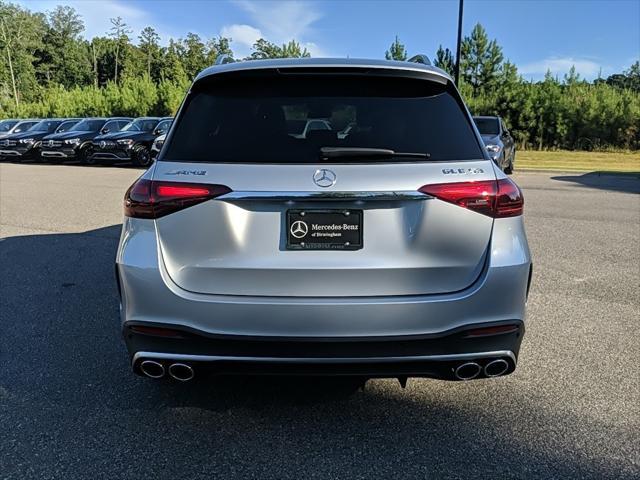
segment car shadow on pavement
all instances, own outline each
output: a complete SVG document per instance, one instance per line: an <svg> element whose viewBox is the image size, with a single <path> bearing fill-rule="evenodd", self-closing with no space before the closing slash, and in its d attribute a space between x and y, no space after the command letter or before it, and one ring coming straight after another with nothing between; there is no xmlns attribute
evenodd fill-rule
<svg viewBox="0 0 640 480"><path fill-rule="evenodd" d="M455 383L411 379L405 391L394 380L370 381L361 392L358 382L339 379L247 377L243 378L203 379L185 384L143 378L133 375L120 334L117 293L113 266L120 229L119 224L82 233L17 236L0 239L0 304L2 323L0 338L0 419L5 433L11 432L11 459L19 458L30 475L67 472L62 476L85 478L100 471L105 477L126 478L132 465L143 468L136 478L201 478L204 473L240 472L243 478L450 478L454 477L497 478L616 478L631 477L633 465L609 453L608 436L627 437L633 445L632 431L599 423L598 418L584 418L537 401L539 380L522 378L518 373L498 380ZM585 437L603 453L597 456L584 454ZM0 447L0 459L9 452Z"/></svg>
<svg viewBox="0 0 640 480"><path fill-rule="evenodd" d="M628 173L604 172L590 172L585 174L575 175L552 176L552 180L575 183L586 187L620 192L635 193L640 193L640 172Z"/></svg>

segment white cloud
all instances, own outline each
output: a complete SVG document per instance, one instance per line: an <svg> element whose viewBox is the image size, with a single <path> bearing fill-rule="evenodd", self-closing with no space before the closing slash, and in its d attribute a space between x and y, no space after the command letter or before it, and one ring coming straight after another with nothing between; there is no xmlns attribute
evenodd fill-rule
<svg viewBox="0 0 640 480"><path fill-rule="evenodd" d="M306 49L310 53L312 57L329 57L333 56L323 48L313 42L301 42L301 48Z"/></svg>
<svg viewBox="0 0 640 480"><path fill-rule="evenodd" d="M241 25L236 24L224 26L221 31L221 36L229 36L234 40L233 47L236 56L241 57L249 54L251 50L245 50L247 45L251 47L257 38L264 38L269 41L278 44L283 44L295 39L315 57L329 56L327 51L311 40L314 33L313 24L323 17L315 3L300 1L270 1L236 0L235 4L249 15L252 25L245 24ZM251 44L246 43L251 39ZM235 29L236 35L232 34Z"/></svg>
<svg viewBox="0 0 640 480"><path fill-rule="evenodd" d="M589 79L596 78L601 70L604 72L608 68L592 60L582 58L566 57L548 57L548 58L518 66L518 72L526 76L541 77L548 71L551 71L552 75L561 77L565 74L568 73L572 66L575 66L576 71L582 78Z"/></svg>
<svg viewBox="0 0 640 480"><path fill-rule="evenodd" d="M251 52L251 48L256 41L263 36L262 32L258 29L249 25L243 24L235 24L225 26L221 29L220 36L232 39L231 46L237 58L247 57Z"/></svg>
<svg viewBox="0 0 640 480"><path fill-rule="evenodd" d="M248 13L260 29L268 35L270 40L280 43L287 42L293 39L299 40L311 33L313 23L322 18L322 14L316 9L316 5L310 2L276 1L265 1L237 0L237 5Z"/></svg>

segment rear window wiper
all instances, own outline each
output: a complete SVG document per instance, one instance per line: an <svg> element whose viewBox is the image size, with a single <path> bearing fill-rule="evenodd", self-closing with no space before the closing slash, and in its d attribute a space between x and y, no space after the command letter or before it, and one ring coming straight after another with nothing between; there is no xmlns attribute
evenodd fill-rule
<svg viewBox="0 0 640 480"><path fill-rule="evenodd" d="M357 147L356 147L320 147L321 158L324 160L335 158L341 158L356 157L360 158L367 157L392 157L429 158L431 154L418 152L397 152L391 149Z"/></svg>

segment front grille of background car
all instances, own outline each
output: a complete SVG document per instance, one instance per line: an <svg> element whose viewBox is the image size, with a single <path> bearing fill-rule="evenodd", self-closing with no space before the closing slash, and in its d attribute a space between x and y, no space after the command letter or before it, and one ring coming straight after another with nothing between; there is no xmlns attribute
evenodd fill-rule
<svg viewBox="0 0 640 480"><path fill-rule="evenodd" d="M0 146L15 146L17 145L17 141L11 140L2 140L4 141L0 141Z"/></svg>
<svg viewBox="0 0 640 480"><path fill-rule="evenodd" d="M101 141L97 142L92 142L94 147L105 149L112 148L116 146L116 143L112 141Z"/></svg>
<svg viewBox="0 0 640 480"><path fill-rule="evenodd" d="M62 146L62 141L52 140L47 140L49 141L44 141L42 145L44 147L58 147Z"/></svg>

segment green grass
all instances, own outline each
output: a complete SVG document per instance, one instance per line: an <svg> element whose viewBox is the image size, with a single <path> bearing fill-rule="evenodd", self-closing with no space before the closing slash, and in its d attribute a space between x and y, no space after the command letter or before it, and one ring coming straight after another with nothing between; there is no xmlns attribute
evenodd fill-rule
<svg viewBox="0 0 640 480"><path fill-rule="evenodd" d="M640 152L595 152L573 151L516 151L515 170L524 169L555 170L562 171L578 171L591 172L595 171L608 172L629 172L640 173Z"/></svg>

